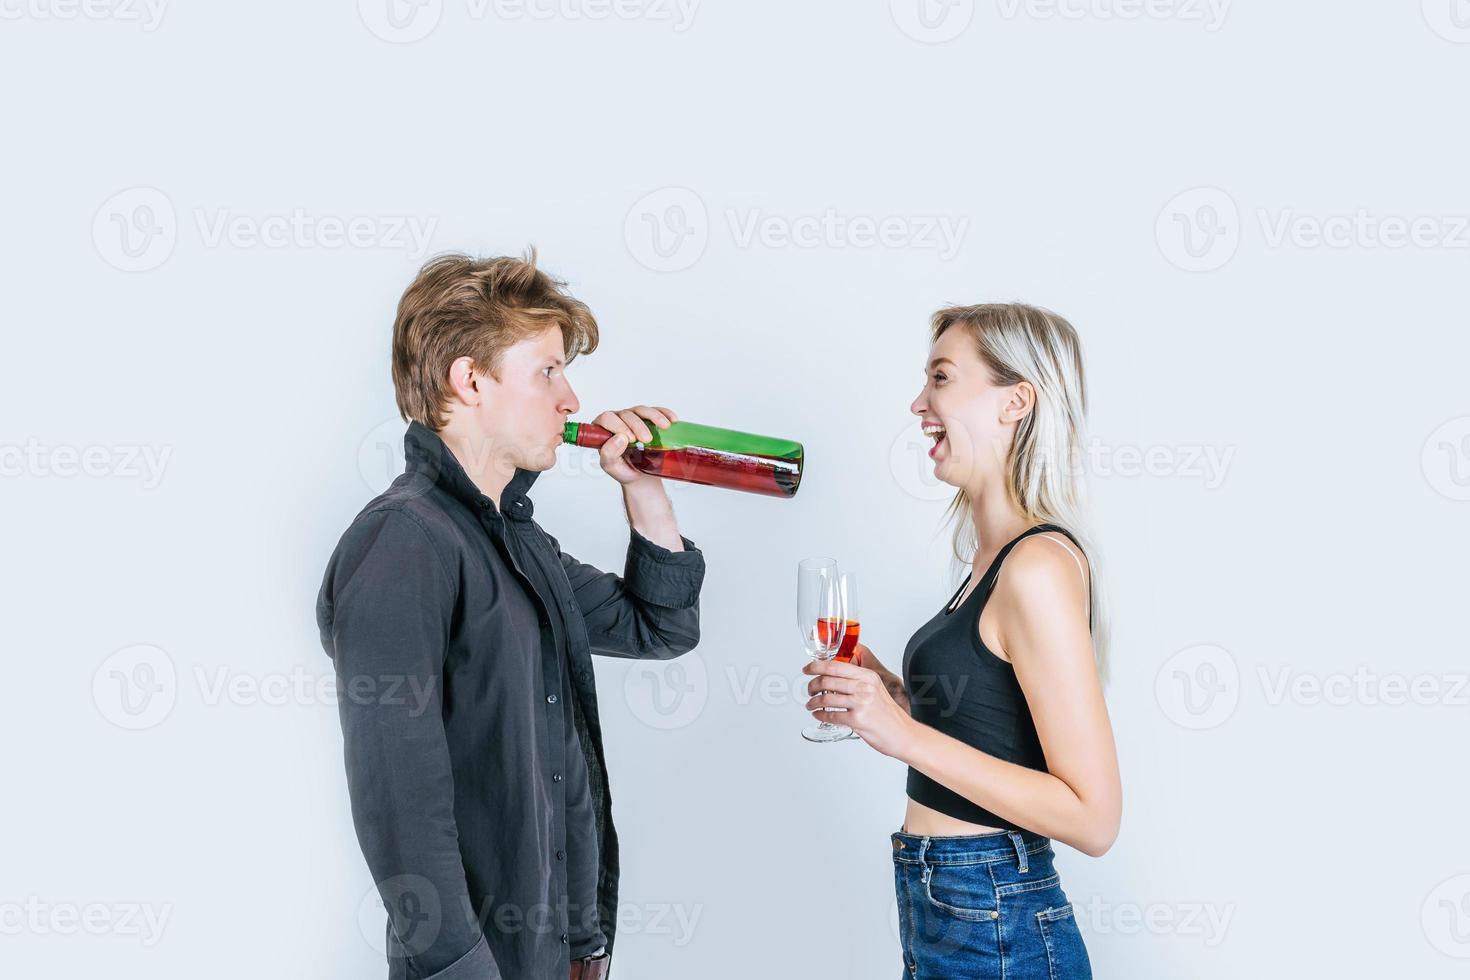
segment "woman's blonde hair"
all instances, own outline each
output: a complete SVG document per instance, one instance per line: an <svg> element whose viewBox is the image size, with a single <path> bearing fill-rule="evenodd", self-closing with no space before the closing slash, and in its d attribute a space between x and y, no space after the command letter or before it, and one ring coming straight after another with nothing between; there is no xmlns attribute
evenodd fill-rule
<svg viewBox="0 0 1470 980"><path fill-rule="evenodd" d="M931 343L955 326L965 329L998 386L1027 381L1036 392L1032 410L1019 422L1006 463L1006 485L1011 498L1029 522L1057 524L1072 533L1080 543L1090 566L1092 635L1099 675L1106 678L1109 647L1109 624L1098 553L1086 519L1086 479L1082 464L1086 406L1086 389L1080 342L1073 326L1063 317L1042 308L1013 303L947 307L931 317ZM955 522L953 546L957 561L970 563L978 546L970 496L963 488L955 494L945 518Z"/></svg>

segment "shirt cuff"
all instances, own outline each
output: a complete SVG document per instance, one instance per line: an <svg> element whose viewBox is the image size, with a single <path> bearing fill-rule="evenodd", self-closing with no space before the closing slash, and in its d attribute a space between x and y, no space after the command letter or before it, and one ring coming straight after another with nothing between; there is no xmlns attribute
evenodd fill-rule
<svg viewBox="0 0 1470 980"><path fill-rule="evenodd" d="M485 938L482 935L476 945L448 967L427 976L424 980L501 980L501 974Z"/></svg>
<svg viewBox="0 0 1470 980"><path fill-rule="evenodd" d="M705 572L705 560L703 554L691 540L681 535L684 552L675 552L651 541L630 525L631 534L623 578L625 588L635 597L649 603L670 609L687 609L697 604Z"/></svg>

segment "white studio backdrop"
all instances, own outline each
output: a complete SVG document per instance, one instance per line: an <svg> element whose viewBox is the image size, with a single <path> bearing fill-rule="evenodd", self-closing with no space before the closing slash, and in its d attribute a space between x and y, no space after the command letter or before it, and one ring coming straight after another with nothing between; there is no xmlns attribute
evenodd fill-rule
<svg viewBox="0 0 1470 980"><path fill-rule="evenodd" d="M922 439L907 407L921 385L927 315L942 304L1017 299L1059 310L1083 333L1093 399L1089 462L1114 603L1116 665L1108 696L1126 785L1122 835L1101 860L1057 847L1098 978L1462 977L1470 960L1465 571L1470 495L1465 87L1470 78L1470 14L1462 0L1369 4L1208 0L907 0L796 4L751 0L338 0L334 3L0 0L0 78L4 78L2 496L6 799L0 818L0 976L364 978L382 976L380 913L351 828L329 670L311 615L322 569L339 533L402 459L387 360L393 305L422 260L442 250L513 254L529 245L600 317L603 345L570 371L586 418L639 402L672 405L685 419L804 440L809 472L792 502L671 485L681 527L709 556L700 648L665 666L600 661L598 681L624 867L617 968L622 978L892 976L900 970L888 837L902 818L903 768L858 743L804 744L800 647L792 624L796 560L828 553L862 574L864 639L889 665L956 584ZM584 451L568 449L534 489L538 519L581 559L619 570L627 534L616 489Z"/></svg>

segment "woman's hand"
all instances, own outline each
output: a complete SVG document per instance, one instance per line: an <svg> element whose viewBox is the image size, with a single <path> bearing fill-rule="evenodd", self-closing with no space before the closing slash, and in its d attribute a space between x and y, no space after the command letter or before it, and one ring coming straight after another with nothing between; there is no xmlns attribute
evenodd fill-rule
<svg viewBox="0 0 1470 980"><path fill-rule="evenodd" d="M907 711L899 705L875 670L833 660L814 660L803 666L803 673L814 676L807 689L813 695L805 705L816 720L847 725L875 750L892 757L903 759L911 740L916 724ZM827 707L842 708L847 711L830 713L820 710Z"/></svg>
<svg viewBox="0 0 1470 980"><path fill-rule="evenodd" d="M902 679L887 669L871 650L865 645L860 643L856 646L852 662L857 665L868 668L877 673L888 693L905 713L911 713L909 698Z"/></svg>
<svg viewBox="0 0 1470 980"><path fill-rule="evenodd" d="M663 430L678 419L672 410L661 407L641 405L619 411L605 411L596 417L595 423L614 434L599 450L601 468L620 484L627 486L646 480L658 479L633 468L622 456L632 441L650 442L653 438L649 422Z"/></svg>

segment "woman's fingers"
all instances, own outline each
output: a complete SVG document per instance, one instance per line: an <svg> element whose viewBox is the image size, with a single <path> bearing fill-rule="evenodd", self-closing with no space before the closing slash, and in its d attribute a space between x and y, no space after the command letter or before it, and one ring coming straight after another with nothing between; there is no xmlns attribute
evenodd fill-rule
<svg viewBox="0 0 1470 980"><path fill-rule="evenodd" d="M808 684L808 692L813 695L823 691L835 691L845 693L856 693L862 687L862 682L857 679L831 676L814 677Z"/></svg>

